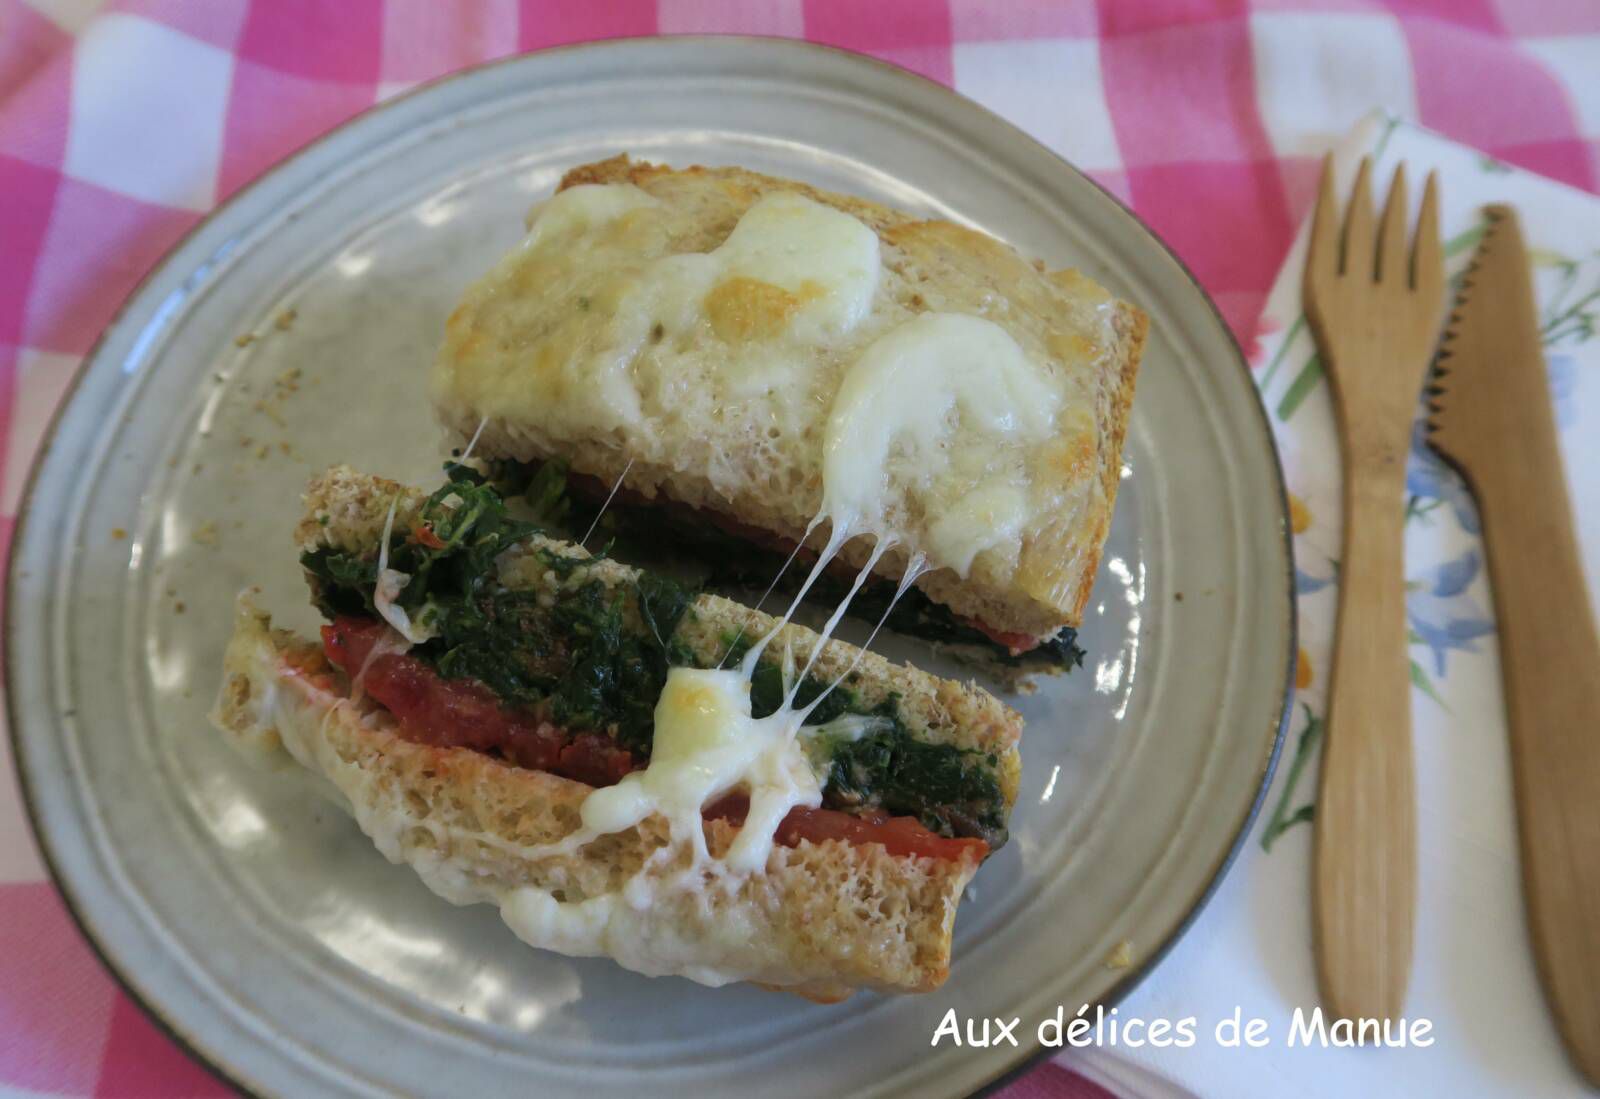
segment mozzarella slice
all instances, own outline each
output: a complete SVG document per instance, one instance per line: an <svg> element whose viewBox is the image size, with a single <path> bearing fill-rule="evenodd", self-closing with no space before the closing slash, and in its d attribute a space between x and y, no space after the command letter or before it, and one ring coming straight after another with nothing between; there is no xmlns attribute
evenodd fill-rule
<svg viewBox="0 0 1600 1099"><path fill-rule="evenodd" d="M711 254L723 275L706 299L714 327L729 328L714 312L720 307L744 312L743 326L764 335L764 326L780 318L798 340L820 342L848 333L869 313L881 270L878 237L870 228L846 213L789 191L765 195L746 211L726 241Z"/></svg>

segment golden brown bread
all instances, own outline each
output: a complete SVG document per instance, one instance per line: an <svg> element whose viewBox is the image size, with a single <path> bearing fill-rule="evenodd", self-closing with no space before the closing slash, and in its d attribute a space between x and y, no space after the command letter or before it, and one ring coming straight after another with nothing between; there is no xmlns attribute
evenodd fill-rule
<svg viewBox="0 0 1600 1099"><path fill-rule="evenodd" d="M1037 475L1056 479L1058 502L1033 517L1016 542L980 552L966 577L939 567L916 581L929 597L996 630L1042 638L1081 621L1114 505L1129 407L1147 326L1145 315L1074 271L1045 272L990 236L949 222L922 220L874 203L735 168L668 169L621 157L573 169L561 186L626 184L645 193L656 205L626 214L568 247L538 253L520 248L469 291L450 321L432 381L433 398L443 422L462 442L484 425L477 453L524 460L564 457L578 471L653 499L660 496L717 512L793 541L801 538L822 500L820 432L843 372L871 339L921 313L942 312L981 316L1001 326L1068 395L1053 438L1032 458ZM590 366L595 350L627 343L619 310L649 261L711 251L723 243L752 203L774 192L793 192L847 213L869 227L879 239L884 272L866 322L844 343L795 351L807 370L766 387L748 368L755 347L800 306L792 294L747 278L727 279L706 296L693 326L656 325L618 369L618 389L602 391ZM899 577L918 541L912 538L881 561L878 572ZM872 548L864 536L846 545L842 558L859 567ZM594 400L593 411L568 423L556 410ZM607 417L620 406L638 407L638 416ZM932 518L912 514L911 528Z"/></svg>

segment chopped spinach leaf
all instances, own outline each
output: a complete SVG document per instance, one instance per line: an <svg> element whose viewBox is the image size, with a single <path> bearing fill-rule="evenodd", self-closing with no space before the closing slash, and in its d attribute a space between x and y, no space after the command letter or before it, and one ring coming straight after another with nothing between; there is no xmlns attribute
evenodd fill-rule
<svg viewBox="0 0 1600 1099"><path fill-rule="evenodd" d="M840 744L833 754L824 798L835 807L880 806L891 813L917 816L928 828L945 835L981 837L997 848L1006 840L1003 798L994 772L995 758L984 753L916 740L897 722L892 729Z"/></svg>
<svg viewBox="0 0 1600 1099"><path fill-rule="evenodd" d="M751 677L752 715L757 718L769 716L781 707L786 687L780 666L770 659L758 663ZM852 692L841 683L805 718L804 725L824 725L844 714L865 712ZM749 637L724 636L722 641L727 653L722 662L723 667L736 667L754 645ZM809 705L826 691L828 684L809 674L797 688L793 705L798 709Z"/></svg>
<svg viewBox="0 0 1600 1099"><path fill-rule="evenodd" d="M555 601L531 591L505 589L497 582L494 565L500 554L539 529L538 525L512 518L500 494L475 470L454 464L446 469L451 480L423 503L411 530L392 535L388 566L411 576L396 602L429 625L435 636L412 650L448 678L469 677L485 684L511 706L548 707L551 719L572 728L611 732L623 745L648 755L655 705L673 660L686 664L687 651L673 638L694 594L668 578L642 574L634 592L609 588L598 579L567 588ZM374 613L373 592L377 577L377 548L359 555L323 549L303 556L319 607L328 615ZM542 565L564 582L595 558L570 557L542 547L534 551ZM549 509L559 506L561 482L536 475L528 489ZM631 593L643 628L628 624L625 605Z"/></svg>

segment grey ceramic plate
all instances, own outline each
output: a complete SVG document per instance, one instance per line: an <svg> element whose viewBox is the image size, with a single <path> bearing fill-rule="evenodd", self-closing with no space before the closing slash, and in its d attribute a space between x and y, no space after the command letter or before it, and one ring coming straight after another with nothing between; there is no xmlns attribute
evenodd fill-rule
<svg viewBox="0 0 1600 1099"><path fill-rule="evenodd" d="M776 40L686 39L617 42L532 55L463 74L381 107L319 141L237 196L179 245L133 297L88 361L39 461L14 545L7 628L10 719L38 832L61 886L90 937L137 997L200 1055L246 1089L296 1095L398 1092L648 1094L963 1094L1017 1067L1031 1050L929 1050L943 1013L1027 1019L1119 995L1187 925L1224 870L1254 811L1279 741L1294 641L1283 489L1269 432L1239 352L1201 289L1142 225L1090 182L1015 129L932 83L852 55ZM958 919L954 973L939 993L914 999L863 995L829 1008L750 988L714 990L521 948L489 908L455 909L378 855L353 824L286 775L252 770L205 723L235 591L256 582L287 625L313 626L288 534L306 476L338 460L404 479L437 478L441 448L421 383L448 311L467 282L517 239L523 213L571 165L624 151L673 163L736 163L977 225L1056 265L1077 265L1149 311L1154 321L1132 420L1122 495L1083 641L1087 666L1019 702L1029 721L1013 841L984 867Z"/></svg>

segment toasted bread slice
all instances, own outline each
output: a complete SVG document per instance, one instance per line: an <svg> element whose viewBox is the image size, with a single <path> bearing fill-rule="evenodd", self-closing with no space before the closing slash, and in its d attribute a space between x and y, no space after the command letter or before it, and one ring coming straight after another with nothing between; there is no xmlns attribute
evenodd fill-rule
<svg viewBox="0 0 1600 1099"><path fill-rule="evenodd" d="M823 502L823 436L844 373L876 339L924 313L964 314L997 323L1062 398L1052 436L1027 455L1029 510L1017 536L987 546L966 565L966 575L941 558L931 529L940 516L909 495L897 523L903 543L883 557L876 571L897 579L913 554L926 553L938 567L916 581L928 597L1019 647L1080 624L1113 510L1128 414L1147 325L1146 315L1075 271L1048 272L984 233L945 221L924 220L866 201L735 168L668 169L620 157L574 169L561 187L612 186L605 211L542 227L471 289L451 317L432 380L432 398L445 425L462 442L478 432L477 454L526 462L563 459L575 470L644 497L692 505L787 542L802 540ZM749 277L727 278L707 293L638 289L666 281L658 265L717 250L758 199L786 191L851 215L877 236L882 267L866 316L844 335L820 340L793 336L786 329L807 297ZM860 567L872 551L865 535L846 544L841 559ZM813 530L810 544L820 546L828 531Z"/></svg>
<svg viewBox="0 0 1600 1099"><path fill-rule="evenodd" d="M741 877L724 873L719 861L739 831L724 819L703 825L711 860L685 889L688 850L673 847L667 821L659 815L566 852L548 848L579 829L579 809L593 788L552 774L516 767L475 749L434 747L411 740L387 711L369 699L353 699L347 682L322 659L321 648L276 630L246 594L241 599L213 722L243 748L289 755L330 782L363 830L389 860L410 865L430 889L455 903L494 903L517 935L534 945L576 955L605 955L642 974L677 974L712 985L741 980L784 988L814 999L837 1000L859 987L908 992L935 989L948 974L955 909L978 859L893 856L882 845L808 840L773 848L762 871ZM900 717L912 737L990 752L1008 809L1017 794L1019 716L977 688L950 683L866 653L850 683L863 700L896 696ZM379 539L394 504L397 529L405 529L425 497L419 490L338 468L314 481L297 535L301 548L362 551ZM499 582L553 595L562 578L533 565L541 548L581 562L566 575L628 588L637 571L566 544L536 538L499 558ZM729 632L744 627L757 636L775 624L771 618L716 597L700 597L675 636L701 659L719 656ZM789 625L774 643L804 660L818 640L809 630ZM823 675L841 674L857 651L834 641L817 658Z"/></svg>

